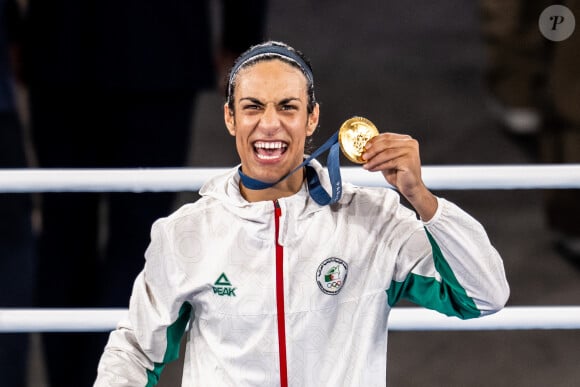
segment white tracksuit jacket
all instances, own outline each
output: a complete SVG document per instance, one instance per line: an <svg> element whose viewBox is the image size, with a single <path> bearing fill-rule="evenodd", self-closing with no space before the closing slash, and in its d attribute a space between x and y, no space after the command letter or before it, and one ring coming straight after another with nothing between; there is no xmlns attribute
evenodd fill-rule
<svg viewBox="0 0 580 387"><path fill-rule="evenodd" d="M471 318L495 312L505 305L509 292L502 261L480 224L452 203L439 198L437 214L427 224L417 219L415 213L401 205L397 192L384 188L361 188L344 183L342 200L331 206L319 206L310 198L306 186L295 195L272 202L249 203L240 195L237 170L213 179L201 189L202 198L154 224L144 269L136 279L130 304L128 321L122 321L111 335L99 365L96 386L155 386L164 364L177 358L183 333L188 334L182 386L224 387L229 386L361 386L386 386L387 323L391 307L403 297L420 305L462 318ZM314 162L324 186L330 187L326 171Z"/></svg>

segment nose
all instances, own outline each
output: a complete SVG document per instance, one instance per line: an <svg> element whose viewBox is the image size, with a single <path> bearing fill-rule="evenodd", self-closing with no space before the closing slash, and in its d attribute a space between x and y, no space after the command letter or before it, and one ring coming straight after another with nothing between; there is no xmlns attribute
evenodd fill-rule
<svg viewBox="0 0 580 387"><path fill-rule="evenodd" d="M277 131L280 127L280 121L276 107L272 104L268 104L264 107L264 111L260 119L260 127L268 132L268 134L272 134Z"/></svg>

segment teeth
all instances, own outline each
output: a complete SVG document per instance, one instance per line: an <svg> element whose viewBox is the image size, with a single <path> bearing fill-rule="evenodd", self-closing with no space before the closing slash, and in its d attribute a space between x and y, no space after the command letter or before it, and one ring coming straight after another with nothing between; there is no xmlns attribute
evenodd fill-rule
<svg viewBox="0 0 580 387"><path fill-rule="evenodd" d="M258 154L258 158L264 160L273 160L278 158L279 157L278 155L270 156L266 155Z"/></svg>
<svg viewBox="0 0 580 387"><path fill-rule="evenodd" d="M257 148L268 149L279 149L286 148L288 145L284 143L279 141L277 142L270 142L258 141L253 145Z"/></svg>

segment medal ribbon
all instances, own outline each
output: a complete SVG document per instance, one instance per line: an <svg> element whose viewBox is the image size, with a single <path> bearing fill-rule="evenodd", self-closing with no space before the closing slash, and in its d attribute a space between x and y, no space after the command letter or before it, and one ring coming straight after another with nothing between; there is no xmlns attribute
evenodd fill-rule
<svg viewBox="0 0 580 387"><path fill-rule="evenodd" d="M340 170L340 165L338 135L338 130L321 146L307 158L297 167L275 183L268 183L249 177L242 172L242 166L239 167L238 172L243 185L248 188L254 190L260 190L269 188L279 183L303 167L306 169L306 176L310 197L321 206L335 203L342 197L342 184ZM319 177L315 170L312 166L307 165L309 162L322 154L329 149L327 160L327 166L332 188L332 195L331 197L321 184Z"/></svg>

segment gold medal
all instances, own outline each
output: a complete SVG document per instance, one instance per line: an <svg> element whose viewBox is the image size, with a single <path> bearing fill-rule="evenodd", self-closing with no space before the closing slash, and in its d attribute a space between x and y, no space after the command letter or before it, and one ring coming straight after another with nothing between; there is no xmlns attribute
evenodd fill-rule
<svg viewBox="0 0 580 387"><path fill-rule="evenodd" d="M352 117L343 123L340 128L338 136L340 147L344 155L351 161L355 163L362 164L366 162L361 158L365 150L365 146L368 140L379 134L378 130L374 124L366 118L360 117Z"/></svg>

